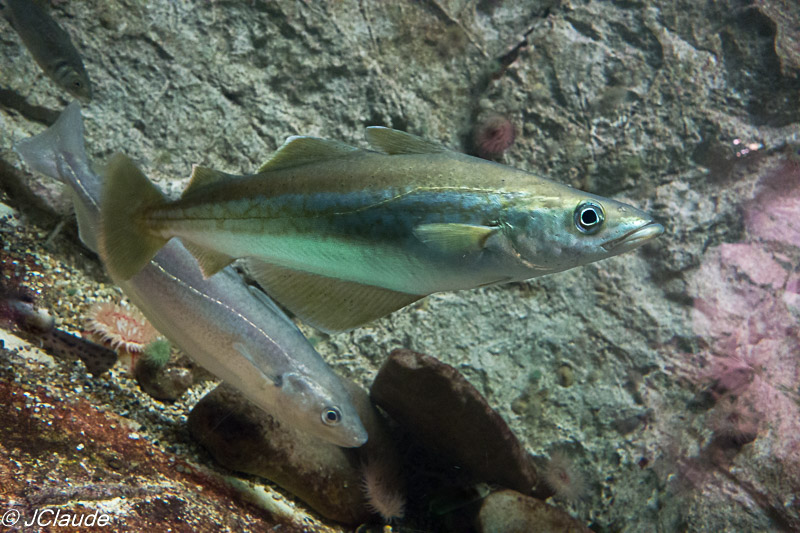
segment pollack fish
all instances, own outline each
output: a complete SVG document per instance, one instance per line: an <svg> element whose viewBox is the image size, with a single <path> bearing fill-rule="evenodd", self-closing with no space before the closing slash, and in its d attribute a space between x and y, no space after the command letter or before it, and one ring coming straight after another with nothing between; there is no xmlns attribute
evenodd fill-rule
<svg viewBox="0 0 800 533"><path fill-rule="evenodd" d="M60 87L75 97L89 100L91 96L91 85L80 55L72 43L68 34L33 0L0 0L0 13L4 16L19 35L22 41L42 70Z"/></svg>
<svg viewBox="0 0 800 533"><path fill-rule="evenodd" d="M663 233L663 227L642 211L620 202L577 190L521 170L461 154L407 133L383 127L368 127L365 135L374 151L359 149L339 142L310 137L292 137L252 176L235 176L196 166L190 183L180 199L169 202L124 155L111 160L103 196L100 233L111 273L121 279L133 276L170 237L180 237L208 277L237 258L247 258L250 272L271 296L311 324L328 331L346 330L387 314L429 294L523 280L567 269L626 252Z"/></svg>
<svg viewBox="0 0 800 533"><path fill-rule="evenodd" d="M218 276L205 279L192 256L177 239L166 246L134 276L126 280L111 276L130 299L162 334L210 372L238 389L252 402L286 424L308 432L342 447L358 447L366 442L367 434L343 384L287 316L261 292L249 287L228 267ZM14 148L32 169L68 184L72 189L81 238L90 249L97 250L96 230L99 217L100 178L91 171L84 149L82 120L78 103L71 103L53 126L39 135L19 142Z"/></svg>

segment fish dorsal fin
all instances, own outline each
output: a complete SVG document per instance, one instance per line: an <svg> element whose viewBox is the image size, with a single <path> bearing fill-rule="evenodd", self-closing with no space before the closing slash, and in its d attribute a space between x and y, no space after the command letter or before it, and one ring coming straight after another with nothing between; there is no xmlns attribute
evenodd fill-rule
<svg viewBox="0 0 800 533"><path fill-rule="evenodd" d="M221 270L233 262L234 258L202 246L196 244L190 241L181 239L184 246L195 258L198 262L204 278L208 278Z"/></svg>
<svg viewBox="0 0 800 533"><path fill-rule="evenodd" d="M272 157L259 168L258 173L295 167L350 155L360 150L358 148L336 141L307 136L291 136L284 143L272 156Z"/></svg>
<svg viewBox="0 0 800 533"><path fill-rule="evenodd" d="M390 155L403 154L414 154L439 153L448 151L447 148L439 144L405 132L381 126L371 126L366 128L365 136L367 141L373 149Z"/></svg>
<svg viewBox="0 0 800 533"><path fill-rule="evenodd" d="M413 229L414 235L424 243L430 247L441 252L461 254L479 251L484 248L487 239L498 231L498 227L452 223L431 223L417 226Z"/></svg>
<svg viewBox="0 0 800 533"><path fill-rule="evenodd" d="M213 183L225 181L236 177L235 175L229 174L206 167L194 165L188 186L186 188L182 193L184 196L188 193L195 190Z"/></svg>
<svg viewBox="0 0 800 533"><path fill-rule="evenodd" d="M280 267L248 258L245 263L249 273L265 290L270 296L281 303L308 324L329 333L333 333L352 329L374 320L412 303L424 296L399 292L377 287Z"/></svg>

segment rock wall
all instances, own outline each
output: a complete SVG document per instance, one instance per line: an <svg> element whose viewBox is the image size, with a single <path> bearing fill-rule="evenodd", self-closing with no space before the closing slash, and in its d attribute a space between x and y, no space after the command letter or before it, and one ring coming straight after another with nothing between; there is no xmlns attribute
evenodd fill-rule
<svg viewBox="0 0 800 533"><path fill-rule="evenodd" d="M586 495L565 507L597 530L653 531L800 527L798 502L775 499L783 480L734 474L754 458L767 470L788 464L766 460L770 443L785 437L767 430L723 462L707 456L714 434L712 407L697 405L705 383L694 371L711 342L696 326L691 314L702 289L692 288L708 248L750 239L742 207L757 194L763 174L797 163L800 134L800 6L789 0L692 2L443 0L367 2L235 1L129 2L53 2L52 15L70 32L93 81L94 99L85 109L89 156L100 164L115 150L129 154L171 195L183 189L193 163L235 173L251 172L290 134L311 134L361 145L364 126L379 124L407 130L464 151L474 151L473 127L491 112L506 116L517 128L516 140L501 161L595 193L623 199L651 213L668 228L665 235L633 253L525 283L438 295L351 333L328 337L306 330L334 369L366 386L390 350L404 347L433 355L458 368L486 396L535 455L566 450L587 478ZM65 213L69 204L57 189L40 180L31 186L41 200L36 210L19 184L32 181L11 149L12 141L39 132L68 100L42 73L4 20L0 23L0 177L7 198L46 233L54 223L43 212ZM791 264L796 244L769 250ZM59 307L63 322L77 324L81 319ZM92 284L108 281L92 266ZM778 299L789 289L782 285L767 296Z"/></svg>

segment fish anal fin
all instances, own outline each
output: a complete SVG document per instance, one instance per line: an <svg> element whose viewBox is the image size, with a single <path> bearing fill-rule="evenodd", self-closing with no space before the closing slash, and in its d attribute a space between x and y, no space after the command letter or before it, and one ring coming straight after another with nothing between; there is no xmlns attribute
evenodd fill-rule
<svg viewBox="0 0 800 533"><path fill-rule="evenodd" d="M188 193L202 187L215 183L221 182L235 178L237 176L218 171L210 168L197 165L193 165L192 174L188 185L182 194L184 196Z"/></svg>
<svg viewBox="0 0 800 533"><path fill-rule="evenodd" d="M198 262L204 277L207 278L218 272L233 262L234 258L188 241L182 240L184 246L195 258Z"/></svg>
<svg viewBox="0 0 800 533"><path fill-rule="evenodd" d="M418 300L425 296L399 292L387 289L280 267L254 260L250 259L244 261L249 273L264 289L270 296L290 310L308 324L330 333L350 330L376 319L387 315Z"/></svg>
<svg viewBox="0 0 800 533"><path fill-rule="evenodd" d="M373 149L383 152L390 155L401 154L419 154L448 152L447 148L437 143L430 141L409 133L382 126L371 126L366 128L365 136L367 141Z"/></svg>
<svg viewBox="0 0 800 533"><path fill-rule="evenodd" d="M75 191L72 191L71 195L78 224L79 237L84 244L91 250L96 253L99 249L97 239L99 229L97 228L98 218L95 213L88 213L88 208Z"/></svg>
<svg viewBox="0 0 800 533"><path fill-rule="evenodd" d="M337 158L352 154L360 149L338 141L330 140L307 136L292 136L287 139L281 147L274 153L270 159L259 168L259 173L295 167Z"/></svg>
<svg viewBox="0 0 800 533"><path fill-rule="evenodd" d="M432 223L420 225L414 228L413 232L423 243L436 250L447 253L464 253L475 252L483 249L488 238L498 231L498 227L453 223Z"/></svg>

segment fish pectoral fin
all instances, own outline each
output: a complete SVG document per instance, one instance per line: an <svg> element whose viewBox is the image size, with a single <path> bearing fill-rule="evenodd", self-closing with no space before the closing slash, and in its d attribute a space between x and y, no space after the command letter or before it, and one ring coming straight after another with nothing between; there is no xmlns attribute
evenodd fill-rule
<svg viewBox="0 0 800 533"><path fill-rule="evenodd" d="M245 262L247 271L264 289L273 298L281 303L308 324L329 333L333 333L352 329L393 312L418 300L425 296L400 292L374 286L362 284L276 266L248 258Z"/></svg>
<svg viewBox="0 0 800 533"><path fill-rule="evenodd" d="M437 143L430 141L409 133L381 126L371 126L366 128L365 136L367 141L373 149L390 155L401 154L419 154L448 152L447 148Z"/></svg>
<svg viewBox="0 0 800 533"><path fill-rule="evenodd" d="M195 258L198 262L204 278L208 278L223 269L234 261L233 257L217 252L213 250L188 241L181 240L184 246Z"/></svg>
<svg viewBox="0 0 800 533"><path fill-rule="evenodd" d="M253 356L251 352L246 345L240 342L234 342L231 347L238 352L249 361L257 368L259 368L263 375L271 381L277 387L282 386L283 380L283 376L280 374L272 372L267 372L264 367L264 361L260 360Z"/></svg>
<svg viewBox="0 0 800 533"><path fill-rule="evenodd" d="M498 231L498 227L452 223L433 223L419 225L413 229L414 235L429 247L445 253L466 253L479 251L484 248L488 238Z"/></svg>
<svg viewBox="0 0 800 533"><path fill-rule="evenodd" d="M236 178L237 176L212 169L207 167L203 167L198 165L194 165L192 171L189 184L183 192L181 197L185 197L189 192L208 185Z"/></svg>
<svg viewBox="0 0 800 533"><path fill-rule="evenodd" d="M259 169L259 173L295 167L337 158L352 154L361 150L360 149L338 141L324 139L308 136L291 136L284 143Z"/></svg>

